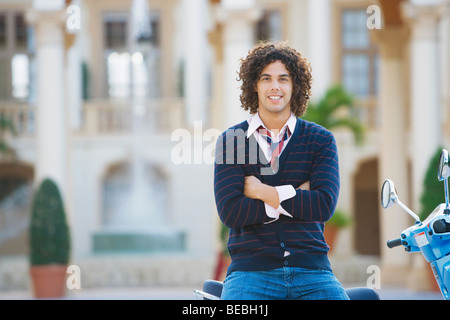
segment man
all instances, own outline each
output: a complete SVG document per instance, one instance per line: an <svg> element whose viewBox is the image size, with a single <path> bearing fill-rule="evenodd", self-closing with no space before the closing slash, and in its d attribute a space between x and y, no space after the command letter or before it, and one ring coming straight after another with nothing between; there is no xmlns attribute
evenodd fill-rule
<svg viewBox="0 0 450 320"><path fill-rule="evenodd" d="M333 214L337 203L340 184L337 148L333 134L319 125L300 119L306 110L310 94L312 77L309 63L302 55L285 43L260 43L241 62L239 77L242 82L240 99L243 107L253 115L250 119L231 127L217 139L214 182L215 200L220 219L230 229L228 247L232 259L224 284L222 299L348 299L345 291L332 272L327 255L329 248L323 236L324 224Z"/></svg>

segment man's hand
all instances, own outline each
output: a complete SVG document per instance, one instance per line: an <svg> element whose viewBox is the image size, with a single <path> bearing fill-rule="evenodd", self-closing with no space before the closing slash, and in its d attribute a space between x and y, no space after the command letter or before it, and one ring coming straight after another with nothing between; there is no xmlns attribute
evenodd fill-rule
<svg viewBox="0 0 450 320"><path fill-rule="evenodd" d="M259 179L254 176L246 176L245 178L244 191L244 195L249 198L256 199L258 199L257 195L258 193L258 189L262 183Z"/></svg>
<svg viewBox="0 0 450 320"><path fill-rule="evenodd" d="M274 208L278 208L280 204L278 193L275 187L270 186L261 182L259 179L254 176L246 176L245 178L244 191L244 195L249 198L254 199L258 199L266 203ZM310 190L310 182L306 181L296 189L306 190Z"/></svg>
<svg viewBox="0 0 450 320"><path fill-rule="evenodd" d="M246 176L245 178L244 191L244 195L249 198L258 199L262 201L275 208L278 208L279 204L280 204L277 190L273 187L263 183L257 178L254 176Z"/></svg>
<svg viewBox="0 0 450 320"><path fill-rule="evenodd" d="M301 185L297 188L295 189L308 190L309 192L310 188L310 183L311 182L307 181Z"/></svg>

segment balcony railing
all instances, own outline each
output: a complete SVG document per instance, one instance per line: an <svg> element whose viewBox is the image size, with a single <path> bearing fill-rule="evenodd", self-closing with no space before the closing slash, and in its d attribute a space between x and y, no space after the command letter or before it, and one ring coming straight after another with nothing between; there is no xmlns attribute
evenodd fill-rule
<svg viewBox="0 0 450 320"><path fill-rule="evenodd" d="M35 118L34 107L26 103L10 102L0 102L0 115L13 123L14 130L16 136L24 137L33 136L35 132Z"/></svg>
<svg viewBox="0 0 450 320"><path fill-rule="evenodd" d="M359 100L355 100L357 107L357 116L364 125L368 131L376 131L380 130L380 121L381 123L380 114L380 107L377 102L377 98L371 98L363 101Z"/></svg>
<svg viewBox="0 0 450 320"><path fill-rule="evenodd" d="M183 126L183 100L178 98L170 99L166 98L164 99L147 100L143 103L134 105L129 101L117 101L113 102L105 100L92 100L84 103L84 124L83 133L90 135L101 135L126 134L138 130L142 133L169 133L175 129Z"/></svg>
<svg viewBox="0 0 450 320"><path fill-rule="evenodd" d="M161 99L147 100L143 103L135 106L129 101L90 100L83 103L82 110L83 117L81 129L77 130L78 134L89 135L107 135L128 134L137 129L142 133L169 133L178 128L183 127L183 100L178 98L171 99L165 98ZM0 115L1 115L13 122L16 137L33 137L35 134L35 107L26 103L12 102L0 102Z"/></svg>

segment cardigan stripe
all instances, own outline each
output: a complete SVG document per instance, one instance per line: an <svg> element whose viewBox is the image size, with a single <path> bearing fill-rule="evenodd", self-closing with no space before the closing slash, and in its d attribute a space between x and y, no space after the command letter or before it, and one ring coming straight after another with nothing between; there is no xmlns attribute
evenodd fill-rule
<svg viewBox="0 0 450 320"><path fill-rule="evenodd" d="M322 126L298 118L295 129L280 157L278 171L273 174L265 174L270 164L259 147L254 136L247 137L248 122L244 121L228 129L219 136L216 145L216 156L214 170L214 192L217 211L220 219L230 229L228 247L232 262L226 274L237 270L244 271L270 270L286 266L332 270L327 256L329 248L323 236L324 224L332 215L336 207L340 187L338 154L334 135ZM289 184L297 188L306 181L310 181L310 191L296 190L295 196L282 202L281 205L293 218L282 215L278 220L270 223L271 219L266 215L264 203L259 200L244 197L244 188L245 176L254 175L262 182L272 186L277 186ZM285 256L287 250L290 254Z"/></svg>

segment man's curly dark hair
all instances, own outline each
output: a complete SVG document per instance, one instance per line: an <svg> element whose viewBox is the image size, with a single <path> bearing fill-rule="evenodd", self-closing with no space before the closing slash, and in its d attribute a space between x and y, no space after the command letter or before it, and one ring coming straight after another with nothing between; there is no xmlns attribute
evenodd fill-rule
<svg viewBox="0 0 450 320"><path fill-rule="evenodd" d="M260 42L251 50L246 58L241 59L241 63L240 70L238 74L238 81L242 80L240 100L242 105L240 106L246 110L250 110L250 114L256 114L258 107L258 95L255 89L259 78L263 69L270 63L280 60L289 72L293 82L293 90L291 100L291 110L295 116L300 117L305 113L311 93L311 86L312 82L311 67L308 61L299 52L287 45L287 42Z"/></svg>

